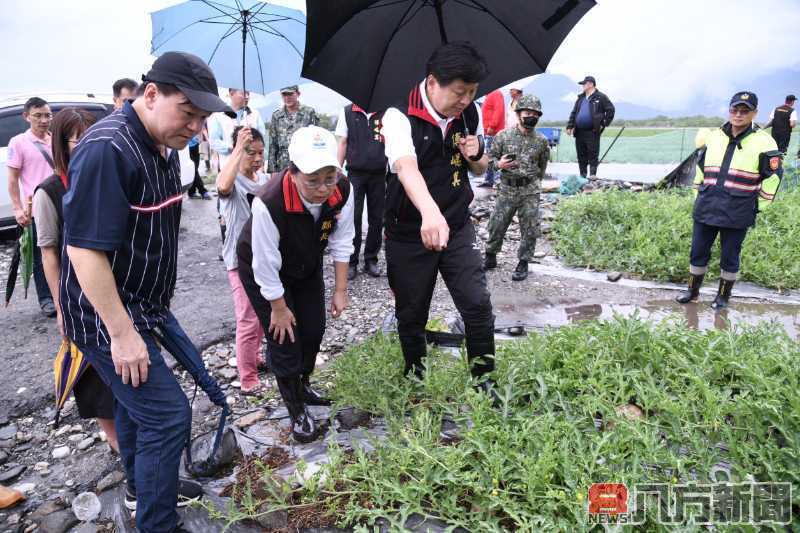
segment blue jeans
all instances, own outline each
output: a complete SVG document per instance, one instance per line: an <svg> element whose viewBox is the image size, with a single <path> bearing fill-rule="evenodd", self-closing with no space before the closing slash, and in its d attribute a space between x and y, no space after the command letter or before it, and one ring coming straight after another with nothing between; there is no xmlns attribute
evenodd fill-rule
<svg viewBox="0 0 800 533"><path fill-rule="evenodd" d="M171 533L179 522L176 507L180 458L190 430L191 413L188 401L171 370L166 364L152 334L148 332L141 333L148 350L150 363L147 381L136 388L122 383L121 377L116 374L109 346L92 347L78 346L106 384L110 386L116 402L115 421L120 451L130 487L137 495L136 525L141 533ZM196 350L174 317L168 313L168 318L162 329L164 333L183 349Z"/></svg>
<svg viewBox="0 0 800 533"><path fill-rule="evenodd" d="M496 180L495 172L492 167L492 164L490 163L487 168L484 179L485 183L494 184ZM489 154L492 146L494 136L484 135L484 143L485 147L484 149L484 153Z"/></svg>

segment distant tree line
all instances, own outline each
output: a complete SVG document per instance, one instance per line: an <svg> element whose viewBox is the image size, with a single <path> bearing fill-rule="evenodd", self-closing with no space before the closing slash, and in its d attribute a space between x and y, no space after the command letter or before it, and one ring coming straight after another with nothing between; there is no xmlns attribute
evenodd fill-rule
<svg viewBox="0 0 800 533"><path fill-rule="evenodd" d="M722 117L697 115L684 117L669 117L661 115L652 118L635 120L615 119L612 125L615 127L627 126L628 127L658 127L673 128L696 127L716 127L721 125L724 121ZM560 121L544 121L540 122L540 126L551 127L566 127L566 120Z"/></svg>

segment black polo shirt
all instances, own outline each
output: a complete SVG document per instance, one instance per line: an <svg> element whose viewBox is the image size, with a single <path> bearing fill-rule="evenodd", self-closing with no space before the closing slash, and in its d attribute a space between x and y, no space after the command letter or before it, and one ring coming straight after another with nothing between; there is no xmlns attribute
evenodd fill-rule
<svg viewBox="0 0 800 533"><path fill-rule="evenodd" d="M166 159L161 155L129 102L123 108L99 121L88 130L74 151L69 166L69 188L63 200L65 245L103 251L108 257L121 301L138 331L152 329L165 319L176 282L177 246L182 197L178 151L171 151ZM62 250L60 297L66 335L79 344L91 346L110 344L110 336L80 286L66 252Z"/></svg>

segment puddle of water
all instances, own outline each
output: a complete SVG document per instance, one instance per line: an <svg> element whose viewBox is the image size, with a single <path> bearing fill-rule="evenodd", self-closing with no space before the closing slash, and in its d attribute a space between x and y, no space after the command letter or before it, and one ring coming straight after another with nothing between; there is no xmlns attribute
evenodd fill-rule
<svg viewBox="0 0 800 533"><path fill-rule="evenodd" d="M505 300L495 302L495 310L498 324L511 325L515 323L524 324L528 330L548 327L557 327L581 321L594 319L609 320L616 314L628 317L637 313L641 319L651 321L660 321L677 316L684 318L689 326L694 329L705 330L713 328L724 330L739 324L753 325L764 322L780 325L794 340L800 338L800 306L781 304L733 302L729 308L718 312L711 308L708 302L694 303L682 305L670 300L655 300L642 305L626 304L590 304L549 306L533 305Z"/></svg>
<svg viewBox="0 0 800 533"><path fill-rule="evenodd" d="M685 282L679 283L662 282L634 279L624 277L613 283L607 280L607 273L576 268L566 267L556 257L546 256L541 264L535 263L529 265L529 270L534 273L563 278L613 284L636 288L651 289L662 289L680 291L685 290L686 286ZM743 298L755 298L783 304L795 304L800 305L800 291L795 290L779 292L750 283L738 281L734 290L733 298L741 302ZM716 280L705 283L700 291L701 295L709 295L711 300L717 292Z"/></svg>

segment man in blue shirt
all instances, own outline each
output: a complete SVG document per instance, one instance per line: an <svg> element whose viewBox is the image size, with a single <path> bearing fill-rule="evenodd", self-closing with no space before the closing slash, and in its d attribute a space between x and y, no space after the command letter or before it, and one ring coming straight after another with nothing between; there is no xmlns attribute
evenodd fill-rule
<svg viewBox="0 0 800 533"><path fill-rule="evenodd" d="M586 76L584 80L578 83L584 88L577 99L569 118L566 131L568 135L575 135L577 157L581 176L587 177L587 166L590 179L596 179L597 175L600 137L604 129L610 125L614 118L615 108L606 95L596 89L596 79L592 76Z"/></svg>
<svg viewBox="0 0 800 533"><path fill-rule="evenodd" d="M197 56L169 51L158 58L138 89L135 101L125 103L122 110L101 120L88 130L74 151L69 170L69 187L63 201L65 242L67 254L63 254L60 294L65 334L76 343L103 380L111 387L116 401L115 423L118 433L120 452L129 479L125 505L136 510L137 529L143 533L181 531L175 507L178 503L180 455L189 434L191 413L186 397L163 358L156 335L186 348L193 346L169 310L176 280L177 246L182 197L178 154L200 130L211 111L231 111L218 96L216 81L209 67ZM202 491L187 494L188 484L179 489L183 496L198 498Z"/></svg>

